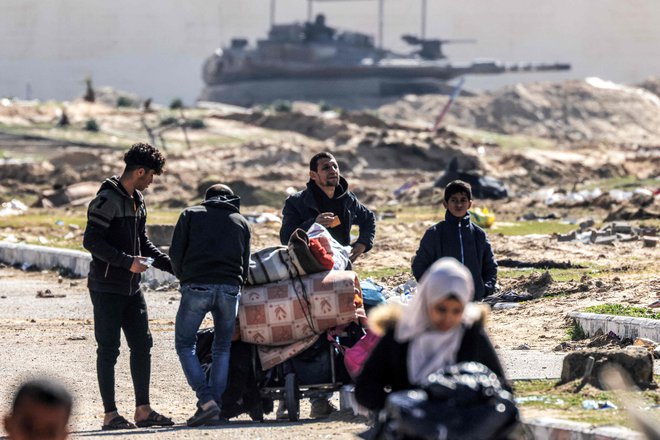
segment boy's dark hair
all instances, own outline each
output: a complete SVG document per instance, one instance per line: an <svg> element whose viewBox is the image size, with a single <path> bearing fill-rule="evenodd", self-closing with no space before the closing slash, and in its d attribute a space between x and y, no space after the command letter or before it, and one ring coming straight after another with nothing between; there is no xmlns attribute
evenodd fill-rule
<svg viewBox="0 0 660 440"><path fill-rule="evenodd" d="M65 407L70 416L73 405L73 400L71 394L60 384L47 379L34 379L22 384L17 391L14 397L12 407L12 412L15 412L21 403L25 400L32 400L51 407Z"/></svg>
<svg viewBox="0 0 660 440"><path fill-rule="evenodd" d="M124 156L124 161L126 164L126 171L132 171L139 168L145 168L154 170L155 174L159 175L162 173L166 160L159 150L147 143L134 143Z"/></svg>
<svg viewBox="0 0 660 440"><path fill-rule="evenodd" d="M450 197L455 194L460 193L466 194L469 200L472 200L472 193L470 184L461 180L454 180L447 185L444 192L444 198L445 202L448 202Z"/></svg>
<svg viewBox="0 0 660 440"><path fill-rule="evenodd" d="M322 159L327 159L334 160L335 158L331 153L327 152L320 152L322 153L318 153L311 158L309 165L310 171L312 171L316 172L318 169L318 162Z"/></svg>
<svg viewBox="0 0 660 440"><path fill-rule="evenodd" d="M204 200L208 200L220 196L230 196L234 195L233 191L227 185L221 184L214 184L206 190Z"/></svg>

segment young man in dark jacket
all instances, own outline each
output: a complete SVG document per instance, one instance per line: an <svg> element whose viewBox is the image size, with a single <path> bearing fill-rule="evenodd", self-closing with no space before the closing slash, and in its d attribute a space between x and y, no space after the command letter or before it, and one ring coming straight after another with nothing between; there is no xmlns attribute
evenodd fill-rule
<svg viewBox="0 0 660 440"><path fill-rule="evenodd" d="M181 214L175 229L170 252L174 271L181 283L181 301L176 318L175 331L175 345L184 373L189 384L196 393L198 410L188 421L189 426L219 423L220 406L227 383L232 335L234 331L241 289L247 280L250 258L250 229L247 220L239 213L240 199L226 185L216 184L207 189L203 204L185 209ZM212 314L215 328L212 350L212 366L209 384L196 354L196 334L207 312Z"/></svg>
<svg viewBox="0 0 660 440"><path fill-rule="evenodd" d="M372 211L359 202L356 196L349 190L347 181L341 176L337 160L327 151L315 155L311 158L309 166L310 179L305 190L296 193L287 198L283 211L283 218L280 233L281 244L287 244L290 237L297 228L308 229L316 222L327 228L332 237L342 245L352 247L350 258L353 263L360 255L372 249L375 233L375 217ZM335 409L328 396L311 399L312 407L309 417L316 418L326 417ZM350 242L350 231L354 224L359 226L359 236L352 246ZM286 418L285 406L282 401L277 412L277 418Z"/></svg>
<svg viewBox="0 0 660 440"><path fill-rule="evenodd" d="M497 279L497 266L491 246L485 232L478 226L471 223L468 211L472 203L472 194L470 185L460 180L456 180L448 184L445 189L443 204L447 210L445 216L445 220L438 223L427 230L422 238L418 249L412 263L412 272L418 282L424 273L434 262L443 257L453 257L467 267L472 274L475 287L475 301L479 301L494 292Z"/></svg>
<svg viewBox="0 0 660 440"><path fill-rule="evenodd" d="M123 329L130 351L130 365L136 400L135 422L139 426L171 426L173 421L150 409L149 390L151 363L150 352L153 342L149 328L146 302L139 286L141 275L151 264L158 269L173 273L169 257L157 249L148 239L145 230L147 212L141 192L152 183L154 176L162 173L165 159L158 150L148 144L136 143L124 155L125 169L120 177L112 177L104 181L88 209L88 220L82 245L92 254L88 282L94 313L95 338L97 343L97 374L105 412L103 430L135 428L134 424L118 414L115 402L115 380L114 367L119 353L121 328Z"/></svg>
<svg viewBox="0 0 660 440"><path fill-rule="evenodd" d="M352 246L351 261L355 261L362 253L369 251L372 247L375 234L375 218L374 213L360 203L355 195L348 190L348 183L340 174L339 166L335 158L329 153L323 152L313 156L310 162L310 179L305 190L296 193L287 198L283 211L283 218L280 234L281 244L287 244L290 237L296 228L308 229L316 222L327 228L331 235L343 246ZM350 240L350 230L355 223L359 228L359 235L356 241L351 245Z"/></svg>

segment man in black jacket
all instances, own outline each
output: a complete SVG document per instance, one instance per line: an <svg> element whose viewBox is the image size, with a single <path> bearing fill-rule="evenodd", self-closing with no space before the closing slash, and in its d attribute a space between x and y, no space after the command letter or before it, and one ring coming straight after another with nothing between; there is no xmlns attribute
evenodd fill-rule
<svg viewBox="0 0 660 440"><path fill-rule="evenodd" d="M348 182L341 176L337 160L329 152L322 152L313 156L310 161L309 181L305 190L296 193L287 198L284 208L280 237L282 244L287 244L290 237L297 228L309 229L314 223L318 223L328 229L332 237L343 246L351 246L350 260L354 262L358 257L372 248L375 235L375 214L359 202L357 198L348 188ZM328 396L311 399L312 407L309 417L316 418L326 417L336 408L328 401ZM359 235L356 241L351 245L350 232L354 224L359 226ZM277 418L286 418L286 408L282 401L277 412Z"/></svg>
<svg viewBox="0 0 660 440"><path fill-rule="evenodd" d="M250 258L250 229L247 221L239 212L240 200L226 185L216 184L209 188L201 205L190 207L182 212L176 226L170 251L174 271L181 283L181 301L175 323L175 345L184 373L189 384L196 393L198 410L187 422L190 427L219 422L221 400L227 384L231 341L234 330L241 288L247 280ZM212 313L215 329L212 350L212 365L209 384L196 354L196 334L207 312Z"/></svg>
<svg viewBox="0 0 660 440"><path fill-rule="evenodd" d="M283 244L287 244L290 237L296 228L301 228L307 230L315 222L327 228L330 233L342 246L352 246L351 261L355 261L360 255L372 249L375 232L375 218L374 213L360 203L355 195L348 188L348 183L340 174L339 166L334 156L327 152L315 154L310 161L310 179L305 190L296 193L287 198L283 211L283 220L280 232L280 239ZM351 245L350 238L350 230L355 223L359 228L359 235L356 241Z"/></svg>
<svg viewBox="0 0 660 440"><path fill-rule="evenodd" d="M172 273L170 259L150 242L145 231L147 210L141 192L152 183L154 176L162 174L165 159L158 150L148 144L136 143L124 155L125 169L120 177L112 177L104 181L88 209L88 220L82 245L92 254L88 282L94 313L95 338L97 343L97 375L105 412L103 427L104 430L135 428L134 424L118 414L115 402L115 383L114 366L119 355L120 332L122 328L130 349L130 365L136 400L135 422L139 426L171 426L173 421L150 409L149 390L151 363L150 352L153 342L149 329L146 303L139 285L141 275L151 264L158 269Z"/></svg>

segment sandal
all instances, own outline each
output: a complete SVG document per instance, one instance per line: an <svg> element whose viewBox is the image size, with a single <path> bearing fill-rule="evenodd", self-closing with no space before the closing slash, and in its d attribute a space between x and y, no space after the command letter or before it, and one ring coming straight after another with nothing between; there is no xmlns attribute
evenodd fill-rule
<svg viewBox="0 0 660 440"><path fill-rule="evenodd" d="M135 429L137 426L130 422L122 416L118 415L112 419L109 423L102 426L102 430L106 431L109 430L116 430Z"/></svg>
<svg viewBox="0 0 660 440"><path fill-rule="evenodd" d="M136 422L137 427L141 427L142 428L146 427L163 426L171 426L175 423L169 418L160 414L153 410L146 419Z"/></svg>

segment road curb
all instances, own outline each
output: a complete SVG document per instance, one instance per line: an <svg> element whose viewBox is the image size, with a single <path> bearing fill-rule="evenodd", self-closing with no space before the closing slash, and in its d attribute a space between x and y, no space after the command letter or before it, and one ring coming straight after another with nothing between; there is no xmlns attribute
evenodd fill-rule
<svg viewBox="0 0 660 440"><path fill-rule="evenodd" d="M540 418L522 422L535 440L612 440L645 439L640 433L621 426L606 426L596 427L590 424L551 418Z"/></svg>
<svg viewBox="0 0 660 440"><path fill-rule="evenodd" d="M7 264L14 265L22 265L32 266L44 270L49 270L55 268L62 268L68 270L71 274L81 277L86 277L89 271L89 265L91 261L91 255L86 252L67 249L56 248L18 243L0 242L0 261ZM162 284L170 284L176 281L175 277L169 273L158 270L154 268L150 268L142 274L142 282L148 284L152 288Z"/></svg>
<svg viewBox="0 0 660 440"><path fill-rule="evenodd" d="M644 318L620 316L581 312L570 312L568 316L576 320L588 336L593 336L600 328L605 335L611 331L621 338L628 338L635 339L640 337L650 339L654 341L660 341L660 320Z"/></svg>

